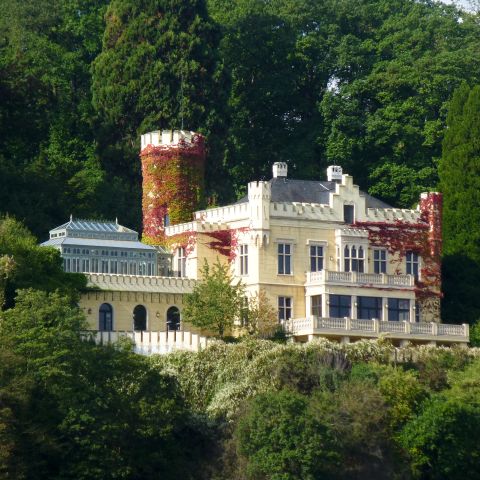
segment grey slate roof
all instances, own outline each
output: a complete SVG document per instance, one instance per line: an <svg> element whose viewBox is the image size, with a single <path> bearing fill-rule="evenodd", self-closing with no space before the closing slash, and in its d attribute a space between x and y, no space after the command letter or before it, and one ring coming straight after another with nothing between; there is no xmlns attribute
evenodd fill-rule
<svg viewBox="0 0 480 480"><path fill-rule="evenodd" d="M66 223L54 228L52 231L62 229L79 231L92 232L127 233L138 233L134 231L115 222L77 219L72 219Z"/></svg>
<svg viewBox="0 0 480 480"><path fill-rule="evenodd" d="M335 191L335 182L323 181L295 180L284 177L279 177L269 180L271 187L271 202L293 202L308 203L329 204L329 194ZM392 208L391 206L382 201L371 196L364 192L359 193L366 198L366 208ZM244 203L248 201L248 196L245 196L236 203Z"/></svg>

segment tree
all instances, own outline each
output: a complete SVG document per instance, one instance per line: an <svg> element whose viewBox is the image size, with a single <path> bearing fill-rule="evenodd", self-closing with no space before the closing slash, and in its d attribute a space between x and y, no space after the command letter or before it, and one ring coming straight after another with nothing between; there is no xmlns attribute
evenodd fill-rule
<svg viewBox="0 0 480 480"><path fill-rule="evenodd" d="M264 337L272 337L279 328L278 317L277 312L270 302L264 289L260 289L260 291L253 296L248 298L248 306L242 314L243 320L249 334Z"/></svg>
<svg viewBox="0 0 480 480"><path fill-rule="evenodd" d="M6 471L6 478L53 479L126 478L139 479L160 476L167 479L190 478L195 468L201 435L190 419L174 380L155 369L145 357L133 353L130 346L97 346L83 337L82 333L87 327L83 313L65 295L23 289L18 295L15 307L0 313L0 440L0 476Z"/></svg>
<svg viewBox="0 0 480 480"><path fill-rule="evenodd" d="M0 260L0 285L0 297L4 298L6 307L11 307L14 301L15 291L22 288L34 288L51 292L57 289L70 296L72 300L77 298L80 290L86 288L86 277L82 274L74 274L63 272L62 261L58 250L39 246L34 236L21 223L10 217L0 218Z"/></svg>
<svg viewBox="0 0 480 480"><path fill-rule="evenodd" d="M228 264L222 264L218 259L211 268L206 259L204 265L201 270L202 280L195 285L192 293L185 295L183 313L185 321L190 322L193 326L201 328L216 330L219 336L223 337L226 332L233 327L234 321L240 318L241 310L244 303L244 287L240 282L233 284Z"/></svg>
<svg viewBox="0 0 480 480"><path fill-rule="evenodd" d="M326 128L326 155L330 162L342 165L364 188L369 186L372 193L380 194L388 201L398 201L398 206L409 207L418 200L417 193L411 184L411 178L398 175L390 165L398 165L408 169L425 187L433 188L436 182L436 164L440 156L447 103L454 89L465 79L476 81L480 73L480 63L473 46L478 42L478 28L475 24L474 16L441 4L400 0L375 2L357 1L354 9L350 1L337 2L333 23L339 26L340 36L335 48L337 62L331 77L335 80L334 86L324 97L321 104ZM393 193L382 179L379 169L387 165L401 193Z"/></svg>
<svg viewBox="0 0 480 480"><path fill-rule="evenodd" d="M247 458L246 474L249 479L264 478L275 480L292 480L300 478L310 479L317 478L328 478L339 461L339 457L332 434L327 427L318 422L308 409L308 399L300 394L286 390L278 392L272 392L258 395L250 402L244 415L240 418L235 433L238 452Z"/></svg>
<svg viewBox="0 0 480 480"><path fill-rule="evenodd" d="M62 222L71 212L80 215L93 215L105 210L108 204L102 196L103 192L111 184L104 178L102 169L95 152L90 63L99 51L106 0L51 0L1 0L2 13L0 20L0 95L2 99L0 107L0 173L3 185L0 194L0 214L8 213L22 219L38 235L44 235L50 226Z"/></svg>
<svg viewBox="0 0 480 480"><path fill-rule="evenodd" d="M414 478L451 479L478 478L478 467L479 457L476 439L480 430L480 411L477 405L439 395L433 398L426 406L420 415L407 424L400 437L401 442L411 459L411 467Z"/></svg>
<svg viewBox="0 0 480 480"><path fill-rule="evenodd" d="M102 126L98 138L102 159L109 174L120 179L134 201L136 216L140 219L140 163L138 159L140 135L152 130L165 129L188 129L198 131L209 136L221 121L221 105L217 100L223 91L216 81L222 79L217 60L218 30L209 17L204 0L191 0L174 3L167 0L112 0L106 14L106 28L104 33L102 51L92 64L93 80L93 102L100 117ZM219 167L214 150L208 166L214 171ZM216 144L213 138L211 147Z"/></svg>
<svg viewBox="0 0 480 480"><path fill-rule="evenodd" d="M455 92L451 100L447 120L447 128L443 144L442 156L439 166L440 188L444 196L443 224L444 234L444 280L445 298L443 303L445 320L457 323L472 323L480 318L480 167L480 86L470 88L464 83Z"/></svg>

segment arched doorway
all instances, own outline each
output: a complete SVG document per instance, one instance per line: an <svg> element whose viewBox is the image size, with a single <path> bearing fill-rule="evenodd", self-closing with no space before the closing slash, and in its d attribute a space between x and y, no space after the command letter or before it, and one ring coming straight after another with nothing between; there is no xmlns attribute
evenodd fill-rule
<svg viewBox="0 0 480 480"><path fill-rule="evenodd" d="M170 331L178 331L180 328L180 312L178 308L174 306L171 306L167 311L167 330Z"/></svg>
<svg viewBox="0 0 480 480"><path fill-rule="evenodd" d="M147 326L147 313L146 308L142 305L138 305L134 308L133 313L133 326L135 331L142 331L146 330Z"/></svg>
<svg viewBox="0 0 480 480"><path fill-rule="evenodd" d="M103 303L99 309L99 331L113 331L113 310L111 305L107 303Z"/></svg>

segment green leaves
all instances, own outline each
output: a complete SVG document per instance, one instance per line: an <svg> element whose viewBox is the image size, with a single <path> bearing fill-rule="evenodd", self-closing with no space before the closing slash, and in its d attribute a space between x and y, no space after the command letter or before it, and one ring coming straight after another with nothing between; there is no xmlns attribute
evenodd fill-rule
<svg viewBox="0 0 480 480"><path fill-rule="evenodd" d="M210 267L205 258L204 268L201 270L202 280L196 284L192 293L185 296L183 313L185 321L199 328L216 331L220 337L223 337L233 326L235 320L240 318L244 295L244 287L241 283L233 284L228 264L222 264L219 260Z"/></svg>

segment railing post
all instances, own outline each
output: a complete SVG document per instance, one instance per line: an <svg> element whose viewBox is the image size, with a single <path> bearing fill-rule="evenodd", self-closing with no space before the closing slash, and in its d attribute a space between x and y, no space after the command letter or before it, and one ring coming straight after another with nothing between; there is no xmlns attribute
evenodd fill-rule
<svg viewBox="0 0 480 480"><path fill-rule="evenodd" d="M351 273L351 277L352 283L357 283L357 273L358 272L354 271L352 272Z"/></svg>
<svg viewBox="0 0 480 480"><path fill-rule="evenodd" d="M379 320L377 319L373 319L374 332L378 334L380 331L379 324Z"/></svg>
<svg viewBox="0 0 480 480"><path fill-rule="evenodd" d="M410 322L408 321L404 321L404 331L406 334L410 334L411 332Z"/></svg>
<svg viewBox="0 0 480 480"><path fill-rule="evenodd" d="M438 336L438 324L436 322L432 322L432 335L434 336Z"/></svg>
<svg viewBox="0 0 480 480"><path fill-rule="evenodd" d="M349 317L345 317L345 329L346 331L350 331L351 329L351 318Z"/></svg>
<svg viewBox="0 0 480 480"><path fill-rule="evenodd" d="M386 284L388 283L388 279L386 274L384 273L379 274L381 275L381 282L382 284Z"/></svg>
<svg viewBox="0 0 480 480"><path fill-rule="evenodd" d="M463 324L464 334L465 337L469 339L469 324Z"/></svg>

